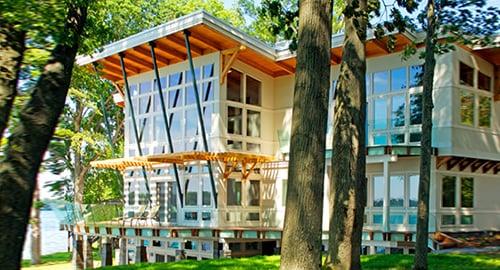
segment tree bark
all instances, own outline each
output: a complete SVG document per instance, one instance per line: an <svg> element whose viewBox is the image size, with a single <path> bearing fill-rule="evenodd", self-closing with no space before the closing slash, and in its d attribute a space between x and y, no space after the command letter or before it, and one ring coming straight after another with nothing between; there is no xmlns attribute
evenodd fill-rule
<svg viewBox="0 0 500 270"><path fill-rule="evenodd" d="M432 147L432 118L433 102L432 98L434 75L434 70L436 62L434 53L435 47L435 30L436 26L435 9L435 5L434 0L428 0L427 7L427 24L425 44L425 58L423 80L423 97L422 101L423 105L422 126L421 155L419 188L416 239L414 265L415 270L427 270L427 256L429 232L428 223L429 225L429 196L431 169Z"/></svg>
<svg viewBox="0 0 500 270"><path fill-rule="evenodd" d="M30 221L31 227L31 264L36 265L41 263L41 229L40 208L36 205L31 208L31 223ZM33 195L35 201L39 201L40 197L38 183L35 188L34 197Z"/></svg>
<svg viewBox="0 0 500 270"><path fill-rule="evenodd" d="M332 2L325 0L304 0L299 2L299 19L300 23L298 37L297 64L295 79L294 98L288 179L285 220L283 233L281 263L280 269L319 269L321 265L321 245L324 174L328 101L328 95L330 72L331 16Z"/></svg>
<svg viewBox="0 0 500 270"><path fill-rule="evenodd" d="M34 87L31 98L21 111L19 126L15 128L9 138L9 142L5 152L5 157L0 165L0 264L4 270L19 269L30 209L31 208L37 173L50 140L52 136L65 103L65 100L70 83L74 61L78 48L78 42L83 30L87 14L88 1L78 1L82 4L69 4L67 20L64 30L68 39L57 45L52 52L51 58L46 65L42 74Z"/></svg>
<svg viewBox="0 0 500 270"><path fill-rule="evenodd" d="M345 36L339 77L335 93L336 98L334 116L332 170L329 199L330 207L329 238L329 251L326 263L326 269L361 269L360 259L361 243L364 210L366 203L366 157L365 150L366 146L365 139L366 133L365 129L366 113L366 84L365 80L366 68L365 42L366 36L366 0L355 1L351 0L346 3L346 11L350 10L354 12L344 12L345 30Z"/></svg>
<svg viewBox="0 0 500 270"><path fill-rule="evenodd" d="M7 22L0 17L0 140L3 136L3 133L7 126L11 110L17 91L17 85L19 77L19 73L21 66L25 49L25 33L19 30L13 25Z"/></svg>

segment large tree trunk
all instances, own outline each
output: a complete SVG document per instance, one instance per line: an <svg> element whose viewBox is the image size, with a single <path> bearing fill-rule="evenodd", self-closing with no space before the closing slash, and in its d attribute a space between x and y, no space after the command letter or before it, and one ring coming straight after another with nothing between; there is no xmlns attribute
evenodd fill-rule
<svg viewBox="0 0 500 270"><path fill-rule="evenodd" d="M0 140L7 126L10 113L17 91L17 86L19 74L25 48L25 33L15 28L14 25L10 24L0 17Z"/></svg>
<svg viewBox="0 0 500 270"><path fill-rule="evenodd" d="M329 253L326 264L328 269L361 269L360 261L361 240L364 210L366 203L366 178L365 174L366 166L365 144L366 98L366 84L365 80L366 68L365 43L366 35L366 18L363 14L366 10L366 0L355 1L351 0L347 2L346 10L355 10L354 14L350 12L345 12L345 35L340 73L335 93L336 99L334 115L332 171L329 200L330 204Z"/></svg>
<svg viewBox="0 0 500 270"><path fill-rule="evenodd" d="M34 205L31 209L31 223L30 221L31 227L31 264L36 265L41 263L41 228L40 209L39 205ZM38 185L36 185L34 194L34 198L35 202L40 200L40 194Z"/></svg>
<svg viewBox="0 0 500 270"><path fill-rule="evenodd" d="M432 146L432 117L433 103L432 96L434 76L434 70L436 62L434 53L435 45L435 30L436 26L435 19L435 9L434 0L429 0L427 4L427 24L425 46L425 58L423 80L423 109L421 151L420 174L418 202L416 241L414 263L414 269L419 270L423 270L427 269L427 257L429 230L428 226L429 222L429 194L431 170Z"/></svg>
<svg viewBox="0 0 500 270"><path fill-rule="evenodd" d="M20 122L10 136L4 159L0 165L0 264L4 270L19 269L32 200L37 174L44 154L57 124L59 116L63 109L71 78L74 61L78 48L78 41L83 29L87 15L87 0L78 5L70 4L65 29L68 39L55 47L47 64L35 87L30 99L20 113Z"/></svg>
<svg viewBox="0 0 500 270"><path fill-rule="evenodd" d="M319 269L321 265L321 246L325 147L325 137L327 124L328 94L330 71L331 17L332 1L302 0L299 5L299 31L294 96L289 168L285 220L282 243L281 269Z"/></svg>

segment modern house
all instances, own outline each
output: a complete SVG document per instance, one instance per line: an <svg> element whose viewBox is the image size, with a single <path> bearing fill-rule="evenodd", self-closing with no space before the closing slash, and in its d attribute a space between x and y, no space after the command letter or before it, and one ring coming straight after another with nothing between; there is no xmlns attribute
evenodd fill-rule
<svg viewBox="0 0 500 270"><path fill-rule="evenodd" d="M278 252L284 220L287 179L287 167L296 59L286 44L269 45L250 36L205 12L196 12L108 45L92 56L80 56L76 62L80 65L98 64L101 76L119 85L121 89L115 100L125 113L125 156L119 159L95 161L93 167L122 170L124 178L124 218L114 222L77 223L70 225L78 234L120 239L127 261L173 261L185 258L198 260L230 256L237 257ZM434 87L433 141L434 151L431 176L430 231L447 234L484 232L500 233L500 47L472 48L457 45L453 51L437 57ZM396 35L395 51L386 50L387 39L377 40L371 35L366 43L367 61L367 165L368 193L363 238L364 253L411 253L415 237L422 115L421 84L422 60L416 56L403 62L400 51L411 42L422 43L421 34L403 33ZM343 35L332 36L331 71L332 90L339 73ZM330 94L329 128L327 134L327 168L325 178L325 190L327 195L331 160L333 95ZM327 249L329 215L325 196L323 214L324 242ZM429 249L439 248L439 241L430 236Z"/></svg>

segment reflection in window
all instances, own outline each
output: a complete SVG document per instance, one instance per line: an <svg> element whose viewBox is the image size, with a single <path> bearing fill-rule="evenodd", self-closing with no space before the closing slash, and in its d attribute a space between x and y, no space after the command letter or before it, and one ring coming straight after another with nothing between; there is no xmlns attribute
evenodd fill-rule
<svg viewBox="0 0 500 270"><path fill-rule="evenodd" d="M160 77L160 81L161 89L165 89L167 86L167 78L165 77ZM153 88L155 92L156 95L157 92L157 82L155 78L153 81Z"/></svg>
<svg viewBox="0 0 500 270"><path fill-rule="evenodd" d="M373 136L374 144L375 145L386 145L387 143L387 135L383 134L378 134L380 135L375 135Z"/></svg>
<svg viewBox="0 0 500 270"><path fill-rule="evenodd" d="M366 92L367 96L372 94L372 90L371 88L372 84L371 79L371 73L366 75Z"/></svg>
<svg viewBox="0 0 500 270"><path fill-rule="evenodd" d="M130 92L132 96L134 96L138 94L138 92L137 85L135 84L133 84L129 86Z"/></svg>
<svg viewBox="0 0 500 270"><path fill-rule="evenodd" d="M405 67L400 68L391 70L391 91L396 91L403 90L407 88L407 84L406 67Z"/></svg>
<svg viewBox="0 0 500 270"><path fill-rule="evenodd" d="M195 206L198 204L197 199L198 195L197 191L198 187L198 180L196 179L186 179L185 184L185 205L188 206Z"/></svg>
<svg viewBox="0 0 500 270"><path fill-rule="evenodd" d="M241 141L227 140L227 149L230 150L242 150L242 143Z"/></svg>
<svg viewBox="0 0 500 270"><path fill-rule="evenodd" d="M135 185L134 185L130 182L128 182L128 204L130 205L134 205L135 203Z"/></svg>
<svg viewBox="0 0 500 270"><path fill-rule="evenodd" d="M203 66L203 78L206 79L204 78L209 78L214 76L214 64L212 64L214 63Z"/></svg>
<svg viewBox="0 0 500 270"><path fill-rule="evenodd" d="M154 109L153 107L154 112L161 112L162 110L160 97L156 92L154 95ZM163 101L165 102L165 106L167 106L167 93L165 92L163 92Z"/></svg>
<svg viewBox="0 0 500 270"><path fill-rule="evenodd" d="M210 135L212 131L212 119L213 105L207 105L203 107L204 122L205 130L205 132L209 135Z"/></svg>
<svg viewBox="0 0 500 270"><path fill-rule="evenodd" d="M229 135L230 134L236 134L241 135L242 133L242 109L234 107L228 106L228 122L227 127Z"/></svg>
<svg viewBox="0 0 500 270"><path fill-rule="evenodd" d="M441 224L444 225L454 225L455 223L455 215L442 215L441 218Z"/></svg>
<svg viewBox="0 0 500 270"><path fill-rule="evenodd" d="M261 145L256 143L248 143L247 142L246 147L247 145L246 150L251 152L260 153L261 151Z"/></svg>
<svg viewBox="0 0 500 270"><path fill-rule="evenodd" d="M227 78L227 100L235 101L238 102L242 102L241 97L242 99L242 73L236 70L232 69L228 71Z"/></svg>
<svg viewBox="0 0 500 270"><path fill-rule="evenodd" d="M387 100L385 99L380 99L380 98L374 100L374 129L386 129L387 127Z"/></svg>
<svg viewBox="0 0 500 270"><path fill-rule="evenodd" d="M289 182L285 179L283 179L282 182L282 206L286 206L286 202L287 186L287 182Z"/></svg>
<svg viewBox="0 0 500 270"><path fill-rule="evenodd" d="M373 217L373 224L382 224L383 220L383 215L379 214L374 214Z"/></svg>
<svg viewBox="0 0 500 270"><path fill-rule="evenodd" d="M410 97L410 124L413 125L417 125L422 124L422 93L419 93L415 94L411 94Z"/></svg>
<svg viewBox="0 0 500 270"><path fill-rule="evenodd" d="M469 86L473 87L474 85L474 69L471 67L461 62L460 61L459 68L459 74L460 84Z"/></svg>
<svg viewBox="0 0 500 270"><path fill-rule="evenodd" d="M384 194L384 180L382 176L377 176L373 177L373 207L381 207L383 206Z"/></svg>
<svg viewBox="0 0 500 270"><path fill-rule="evenodd" d="M411 207L417 207L418 201L418 197L419 179L419 175L411 175L409 178L409 202L408 206Z"/></svg>
<svg viewBox="0 0 500 270"><path fill-rule="evenodd" d="M402 215L390 215L389 220L390 224L403 224L403 220L404 216Z"/></svg>
<svg viewBox="0 0 500 270"><path fill-rule="evenodd" d="M180 85L182 82L183 73L181 72L177 72L179 73L170 74L169 77L169 87Z"/></svg>
<svg viewBox="0 0 500 270"><path fill-rule="evenodd" d="M176 89L168 92L168 108L176 108L182 106L182 93L181 89Z"/></svg>
<svg viewBox="0 0 500 270"><path fill-rule="evenodd" d="M150 132L151 124L151 118L139 118L138 121L140 123L139 128L140 128L139 133L139 138L142 143L149 143L151 140Z"/></svg>
<svg viewBox="0 0 500 270"><path fill-rule="evenodd" d="M241 204L241 181L237 181L234 179L228 179L227 182L227 205L230 206L240 206Z"/></svg>
<svg viewBox="0 0 500 270"><path fill-rule="evenodd" d="M379 72L373 73L373 86L374 94L379 94L384 93L388 91L389 73L388 71L381 71L383 72Z"/></svg>
<svg viewBox="0 0 500 270"><path fill-rule="evenodd" d="M391 117L392 127L400 127L405 125L405 96L403 95L397 95L392 97L392 115Z"/></svg>
<svg viewBox="0 0 500 270"><path fill-rule="evenodd" d="M209 178L203 177L202 180L202 205L205 206L210 206L211 204L211 186Z"/></svg>
<svg viewBox="0 0 500 270"><path fill-rule="evenodd" d="M444 176L442 179L442 207L454 207L456 206L455 202L456 184L455 186L456 177L452 176Z"/></svg>
<svg viewBox="0 0 500 270"><path fill-rule="evenodd" d="M490 91L491 89L491 77L490 77L486 75L481 72L478 72L478 88L482 90Z"/></svg>
<svg viewBox="0 0 500 270"><path fill-rule="evenodd" d="M150 111L151 101L151 96L144 96L139 98L139 114L145 114L149 112Z"/></svg>
<svg viewBox="0 0 500 270"><path fill-rule="evenodd" d="M473 223L473 215L461 215L460 218L460 224L463 225L472 225Z"/></svg>
<svg viewBox="0 0 500 270"><path fill-rule="evenodd" d="M170 113L170 117L169 115L170 121L170 132L173 140L174 139L180 139L182 136L182 131L181 112L177 112L173 113Z"/></svg>
<svg viewBox="0 0 500 270"><path fill-rule="evenodd" d="M246 104L249 104L259 106L261 105L261 99L260 101L261 93L261 82L255 79L248 75L246 75Z"/></svg>
<svg viewBox="0 0 500 270"><path fill-rule="evenodd" d="M166 135L165 122L162 116L155 116L154 119L154 141L159 142L166 142Z"/></svg>
<svg viewBox="0 0 500 270"><path fill-rule="evenodd" d="M260 120L261 122L260 112L255 111L247 110L247 136L256 137L260 137L260 133L261 125Z"/></svg>
<svg viewBox="0 0 500 270"><path fill-rule="evenodd" d="M192 137L196 135L198 127L198 115L196 110L195 109L191 109L186 111L186 115L185 117L186 121L185 128L185 136L188 137Z"/></svg>
<svg viewBox="0 0 500 270"><path fill-rule="evenodd" d="M203 85L202 102L211 101L214 99L214 92L213 81L208 81L210 82L204 82Z"/></svg>
<svg viewBox="0 0 500 270"><path fill-rule="evenodd" d="M151 82L149 81L144 82L140 83L139 88L139 94L143 94L148 93L151 91Z"/></svg>
<svg viewBox="0 0 500 270"><path fill-rule="evenodd" d="M196 103L196 97L195 93L194 88L191 84L190 86L187 86L185 92L185 105L197 104Z"/></svg>
<svg viewBox="0 0 500 270"><path fill-rule="evenodd" d="M424 85L423 84L423 66L421 65L417 65L415 66L411 66L410 69L410 87L415 87Z"/></svg>
<svg viewBox="0 0 500 270"><path fill-rule="evenodd" d="M188 70L186 70L186 83L192 82L193 80L192 73L190 69ZM199 79L201 74L201 70L200 67L195 67L197 68L194 68L196 78L195 76L195 79L199 80L197 79Z"/></svg>
<svg viewBox="0 0 500 270"><path fill-rule="evenodd" d="M422 136L421 132L414 132L410 133L410 143L416 143L421 141L421 134Z"/></svg>
<svg viewBox="0 0 500 270"><path fill-rule="evenodd" d="M411 215L411 213L408 217L408 224L413 225L417 224L417 216L415 215Z"/></svg>
<svg viewBox="0 0 500 270"><path fill-rule="evenodd" d="M461 180L461 207L471 208L473 207L474 189L474 179L471 177L462 177Z"/></svg>
<svg viewBox="0 0 500 270"><path fill-rule="evenodd" d="M405 134L403 133L399 133L397 134L391 134L391 144L403 144L405 141Z"/></svg>
<svg viewBox="0 0 500 270"><path fill-rule="evenodd" d="M491 123L491 98L484 96L479 96L479 110L478 114L479 118L479 127L490 127Z"/></svg>
<svg viewBox="0 0 500 270"><path fill-rule="evenodd" d="M391 176L390 179L390 206L393 207L403 207L404 205L404 176Z"/></svg>
<svg viewBox="0 0 500 270"><path fill-rule="evenodd" d="M248 188L248 205L251 206L259 206L260 204L260 181L256 180L251 180L249 185Z"/></svg>
<svg viewBox="0 0 500 270"><path fill-rule="evenodd" d="M474 94L468 93L464 91L461 91L461 107L460 105L461 124L472 126L474 125Z"/></svg>

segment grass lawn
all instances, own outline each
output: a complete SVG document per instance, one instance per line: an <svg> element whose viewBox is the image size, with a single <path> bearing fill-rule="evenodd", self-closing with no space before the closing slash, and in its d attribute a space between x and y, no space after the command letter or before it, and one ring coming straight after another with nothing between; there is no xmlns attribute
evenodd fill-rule
<svg viewBox="0 0 500 270"><path fill-rule="evenodd" d="M51 265L55 264L66 263L71 261L71 253L65 252L58 252L56 253L46 255L42 255L41 261L43 262L39 265ZM22 267L24 268L33 266L31 264L31 260L22 260Z"/></svg>
<svg viewBox="0 0 500 270"><path fill-rule="evenodd" d="M280 260L279 256L259 256L248 258L195 261L184 261L172 263L140 264L100 268L110 270L130 270L134 269L149 270L160 270L164 269L179 270L209 270L213 269L224 270L254 270L278 269ZM479 270L500 269L500 254L492 255L447 254L431 254L429 257L429 269L440 270ZM362 256L362 261L363 269L387 269L402 270L411 269L413 258L411 255L370 255L368 256Z"/></svg>

